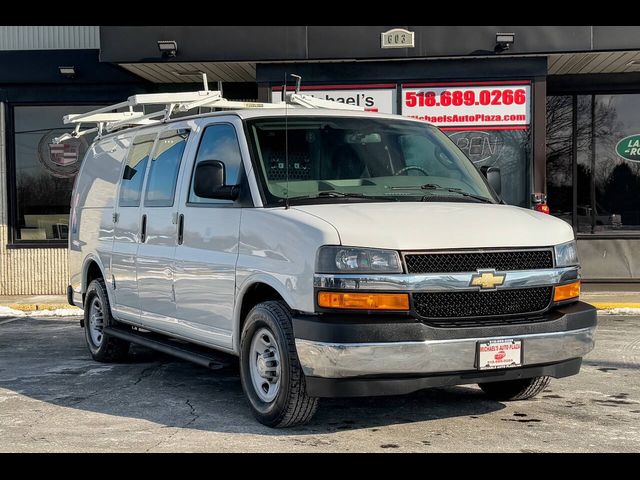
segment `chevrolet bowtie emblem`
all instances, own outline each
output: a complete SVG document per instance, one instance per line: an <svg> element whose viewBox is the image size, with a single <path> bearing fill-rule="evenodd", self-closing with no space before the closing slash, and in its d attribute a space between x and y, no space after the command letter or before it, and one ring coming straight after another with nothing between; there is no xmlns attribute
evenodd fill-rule
<svg viewBox="0 0 640 480"><path fill-rule="evenodd" d="M476 286L482 289L494 289L498 286L503 285L506 275L499 275L495 273L495 270L478 270L478 272L472 275L471 279L470 286Z"/></svg>

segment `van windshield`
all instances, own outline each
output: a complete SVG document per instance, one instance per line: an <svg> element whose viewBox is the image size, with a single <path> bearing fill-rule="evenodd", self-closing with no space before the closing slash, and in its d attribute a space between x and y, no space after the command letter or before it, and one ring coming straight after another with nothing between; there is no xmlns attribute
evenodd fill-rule
<svg viewBox="0 0 640 480"><path fill-rule="evenodd" d="M455 201L496 203L496 199L481 173L444 133L430 125L400 120L348 117L290 116L287 121L288 163L285 154L285 118L257 118L247 122L253 152L259 166L259 179L264 185L263 190L268 206L282 205L288 195L290 204L394 201Z"/></svg>

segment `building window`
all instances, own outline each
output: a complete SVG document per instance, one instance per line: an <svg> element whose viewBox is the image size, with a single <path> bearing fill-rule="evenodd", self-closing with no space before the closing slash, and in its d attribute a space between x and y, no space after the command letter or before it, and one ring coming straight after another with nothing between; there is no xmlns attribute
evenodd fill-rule
<svg viewBox="0 0 640 480"><path fill-rule="evenodd" d="M547 98L546 123L547 154L546 169L548 204L552 214L572 224L573 220L573 124L574 96L551 96Z"/></svg>
<svg viewBox="0 0 640 480"><path fill-rule="evenodd" d="M592 100L592 115L595 153L591 179L591 205L595 206L591 211L591 232L611 232L640 231L640 118L637 114L640 110L640 94L625 94L623 95L595 95Z"/></svg>
<svg viewBox="0 0 640 480"><path fill-rule="evenodd" d="M577 141L575 148L577 165L575 170L576 176L577 202L575 206L576 213L574 229L579 233L595 233L600 228L601 222L598 222L598 229L595 223L592 228L592 218L595 222L599 211L594 211L591 205L598 204L592 198L592 176L593 144L594 140L592 114L592 95L578 95L576 99L577 116L575 130L580 133L581 141ZM602 206L600 205L598 210L602 211Z"/></svg>
<svg viewBox="0 0 640 480"><path fill-rule="evenodd" d="M72 186L84 155L93 138L89 135L59 144L52 143L55 137L71 130L70 126L63 124L62 117L67 114L81 113L101 106L14 106L13 111L14 135L14 150L15 194L12 207L13 236L14 242L65 243L68 236L68 221Z"/></svg>
<svg viewBox="0 0 640 480"><path fill-rule="evenodd" d="M531 152L530 129L521 130L517 129L494 130L488 129L462 129L454 131L444 131L479 169L484 166L494 166L500 168L502 180L502 190L501 197L506 203L523 207L529 207L529 160Z"/></svg>
<svg viewBox="0 0 640 480"><path fill-rule="evenodd" d="M640 94L553 96L547 100L547 190L551 213L571 222L578 234L606 234L611 235L640 232L640 117L636 114L640 109Z"/></svg>

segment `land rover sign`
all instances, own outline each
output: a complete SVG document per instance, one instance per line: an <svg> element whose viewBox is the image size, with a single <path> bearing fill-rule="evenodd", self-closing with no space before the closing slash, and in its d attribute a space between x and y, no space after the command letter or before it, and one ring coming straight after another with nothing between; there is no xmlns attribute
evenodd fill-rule
<svg viewBox="0 0 640 480"><path fill-rule="evenodd" d="M617 155L627 160L635 162L640 162L640 134L636 134L624 138L617 143L616 147L616 151Z"/></svg>

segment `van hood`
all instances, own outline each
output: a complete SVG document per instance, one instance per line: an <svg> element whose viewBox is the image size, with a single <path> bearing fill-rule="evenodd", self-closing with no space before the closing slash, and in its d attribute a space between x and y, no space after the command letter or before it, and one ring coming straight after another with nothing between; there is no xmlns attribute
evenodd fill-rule
<svg viewBox="0 0 640 480"><path fill-rule="evenodd" d="M437 202L419 203L412 202L390 203L325 204L298 206L292 208L322 219L334 226L339 235L342 245L375 247L402 250L443 249L550 246L573 240L574 234L571 226L562 220L533 210L513 206L470 203L441 203Z"/></svg>

